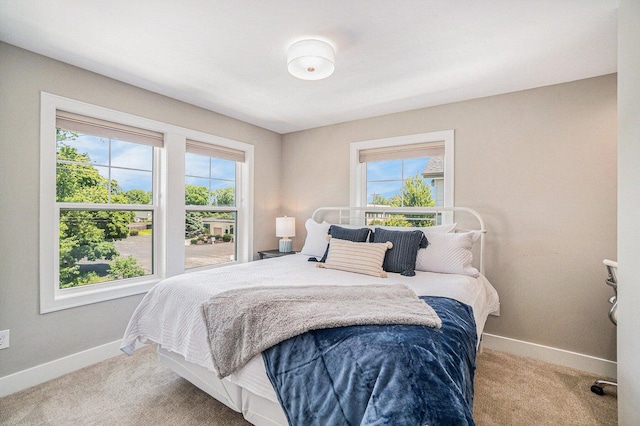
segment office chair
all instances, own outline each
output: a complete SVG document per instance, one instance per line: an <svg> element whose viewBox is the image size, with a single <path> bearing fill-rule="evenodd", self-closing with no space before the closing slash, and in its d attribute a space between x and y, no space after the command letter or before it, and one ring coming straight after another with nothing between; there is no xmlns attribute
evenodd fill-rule
<svg viewBox="0 0 640 426"><path fill-rule="evenodd" d="M617 262L605 259L603 262L608 271L608 276L605 283L613 288L615 294L608 300L612 305L608 314L609 318L613 324L617 325ZM617 386L618 383L600 379L595 381L591 387L591 391L599 395L604 395L604 386Z"/></svg>

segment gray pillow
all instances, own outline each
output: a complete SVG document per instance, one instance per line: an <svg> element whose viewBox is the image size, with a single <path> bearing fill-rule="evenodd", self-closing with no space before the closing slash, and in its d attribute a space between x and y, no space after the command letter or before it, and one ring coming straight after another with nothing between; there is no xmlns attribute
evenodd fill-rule
<svg viewBox="0 0 640 426"><path fill-rule="evenodd" d="M408 231L403 231L389 230L376 227L373 236L373 242L378 243L389 241L393 243L393 247L386 252L383 268L386 272L394 272L399 273L404 276L415 276L415 270L417 254L420 248L426 248L428 244L428 240L422 231L418 230Z"/></svg>

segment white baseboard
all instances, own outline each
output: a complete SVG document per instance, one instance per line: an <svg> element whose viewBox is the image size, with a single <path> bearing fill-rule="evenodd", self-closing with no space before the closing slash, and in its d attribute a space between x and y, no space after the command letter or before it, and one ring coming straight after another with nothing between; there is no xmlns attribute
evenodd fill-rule
<svg viewBox="0 0 640 426"><path fill-rule="evenodd" d="M484 333L482 339L482 347L526 357L554 364L572 368L588 372L603 378L617 378L617 363L613 361L551 347Z"/></svg>
<svg viewBox="0 0 640 426"><path fill-rule="evenodd" d="M118 340L46 363L6 376L0 378L0 397L6 396L11 394L45 382L50 380L91 365L124 353L120 351L121 340Z"/></svg>

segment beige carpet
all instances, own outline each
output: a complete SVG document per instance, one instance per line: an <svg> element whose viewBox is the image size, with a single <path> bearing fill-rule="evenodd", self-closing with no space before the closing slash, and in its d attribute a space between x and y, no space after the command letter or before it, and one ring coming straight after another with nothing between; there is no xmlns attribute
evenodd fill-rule
<svg viewBox="0 0 640 426"><path fill-rule="evenodd" d="M0 399L0 425L222 425L226 426L247 425L242 416L226 407L158 363L153 346L137 351L133 357L120 356L40 385ZM474 414L477 425L617 425L617 402L614 390L607 388L607 394L601 397L590 392L590 387L595 377L582 372L486 349L478 358Z"/></svg>

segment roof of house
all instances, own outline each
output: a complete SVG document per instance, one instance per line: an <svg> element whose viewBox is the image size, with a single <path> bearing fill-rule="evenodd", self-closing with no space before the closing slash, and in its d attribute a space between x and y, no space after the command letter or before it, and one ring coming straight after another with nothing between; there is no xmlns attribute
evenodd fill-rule
<svg viewBox="0 0 640 426"><path fill-rule="evenodd" d="M421 175L425 178L429 178L444 177L444 156L434 156L429 159Z"/></svg>

